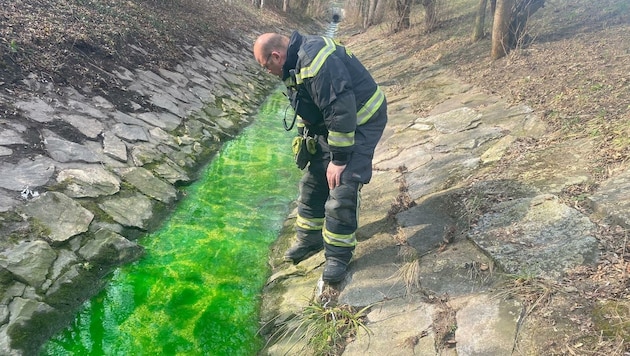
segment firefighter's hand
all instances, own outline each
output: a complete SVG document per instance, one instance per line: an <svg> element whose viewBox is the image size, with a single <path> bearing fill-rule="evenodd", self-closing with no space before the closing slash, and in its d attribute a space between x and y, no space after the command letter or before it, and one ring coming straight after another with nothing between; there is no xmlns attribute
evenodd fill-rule
<svg viewBox="0 0 630 356"><path fill-rule="evenodd" d="M344 170L346 167L346 165L339 166L334 164L331 161L328 165L326 175L328 183L329 189L332 189L331 190L340 185L341 181L341 175Z"/></svg>

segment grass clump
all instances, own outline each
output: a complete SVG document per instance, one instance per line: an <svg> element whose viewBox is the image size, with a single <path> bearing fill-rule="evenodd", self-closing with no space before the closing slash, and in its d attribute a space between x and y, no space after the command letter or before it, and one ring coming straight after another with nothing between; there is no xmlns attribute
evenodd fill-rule
<svg viewBox="0 0 630 356"><path fill-rule="evenodd" d="M420 290L421 286L420 281L420 255L416 249L406 244L401 246L398 255L403 261L403 263L397 271L394 277L399 279L405 284L406 296L410 296L414 290Z"/></svg>
<svg viewBox="0 0 630 356"><path fill-rule="evenodd" d="M275 332L270 335L267 345L280 344L286 345L285 354L293 354L298 351L311 351L313 355L324 356L341 354L346 346L357 334L360 329L364 330L369 337L372 333L366 324L366 313L372 306L357 308L347 305L330 305L313 300L309 304L296 314L282 322L278 325Z"/></svg>

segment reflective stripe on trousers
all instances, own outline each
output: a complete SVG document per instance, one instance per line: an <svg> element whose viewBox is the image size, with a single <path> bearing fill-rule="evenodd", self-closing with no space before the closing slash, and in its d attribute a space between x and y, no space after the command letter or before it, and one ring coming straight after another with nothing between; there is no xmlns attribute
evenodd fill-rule
<svg viewBox="0 0 630 356"><path fill-rule="evenodd" d="M300 194L298 198L298 218L296 224L298 239L308 239L312 236L316 229L319 233L323 227L323 237L326 244L343 247L352 247L356 245L355 233L358 223L359 188L362 184L351 179L349 172L342 175L342 184L331 191L329 191L324 168L326 161L314 160L307 169L300 182Z"/></svg>
<svg viewBox="0 0 630 356"><path fill-rule="evenodd" d="M355 233L358 227L359 192L363 184L368 183L372 176L372 159L375 148L380 138L387 121L387 105L384 101L373 117L368 123L357 128L356 135L355 149L341 177L341 185L330 191L326 179L326 169L328 162L328 145L324 137L320 136L319 144L322 149L314 156L306 169L299 185L300 194L298 198L298 216L301 223L296 226L298 238L312 238L322 236L326 245L353 248L356 244L356 238ZM321 222L324 217L323 230L309 230L317 223Z"/></svg>

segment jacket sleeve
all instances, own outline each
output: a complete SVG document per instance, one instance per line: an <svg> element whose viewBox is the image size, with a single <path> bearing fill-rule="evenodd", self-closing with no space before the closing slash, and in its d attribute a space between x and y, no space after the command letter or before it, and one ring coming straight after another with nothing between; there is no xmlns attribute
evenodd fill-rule
<svg viewBox="0 0 630 356"><path fill-rule="evenodd" d="M355 131L357 124L357 113L355 97L353 91L351 78L344 62L334 54L326 58L321 67L313 77L308 80L307 89L322 113L328 132L328 143L330 148L331 160L334 164L342 165L347 163L353 150Z"/></svg>

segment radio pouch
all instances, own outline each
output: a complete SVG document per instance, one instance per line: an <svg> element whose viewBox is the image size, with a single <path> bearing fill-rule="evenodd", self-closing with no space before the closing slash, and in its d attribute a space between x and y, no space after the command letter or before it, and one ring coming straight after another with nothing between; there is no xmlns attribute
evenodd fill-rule
<svg viewBox="0 0 630 356"><path fill-rule="evenodd" d="M294 137L292 144L292 150L294 155L294 159L297 167L301 170L303 170L309 162L311 158L317 151L317 142L316 138L308 136L305 133L305 135Z"/></svg>

